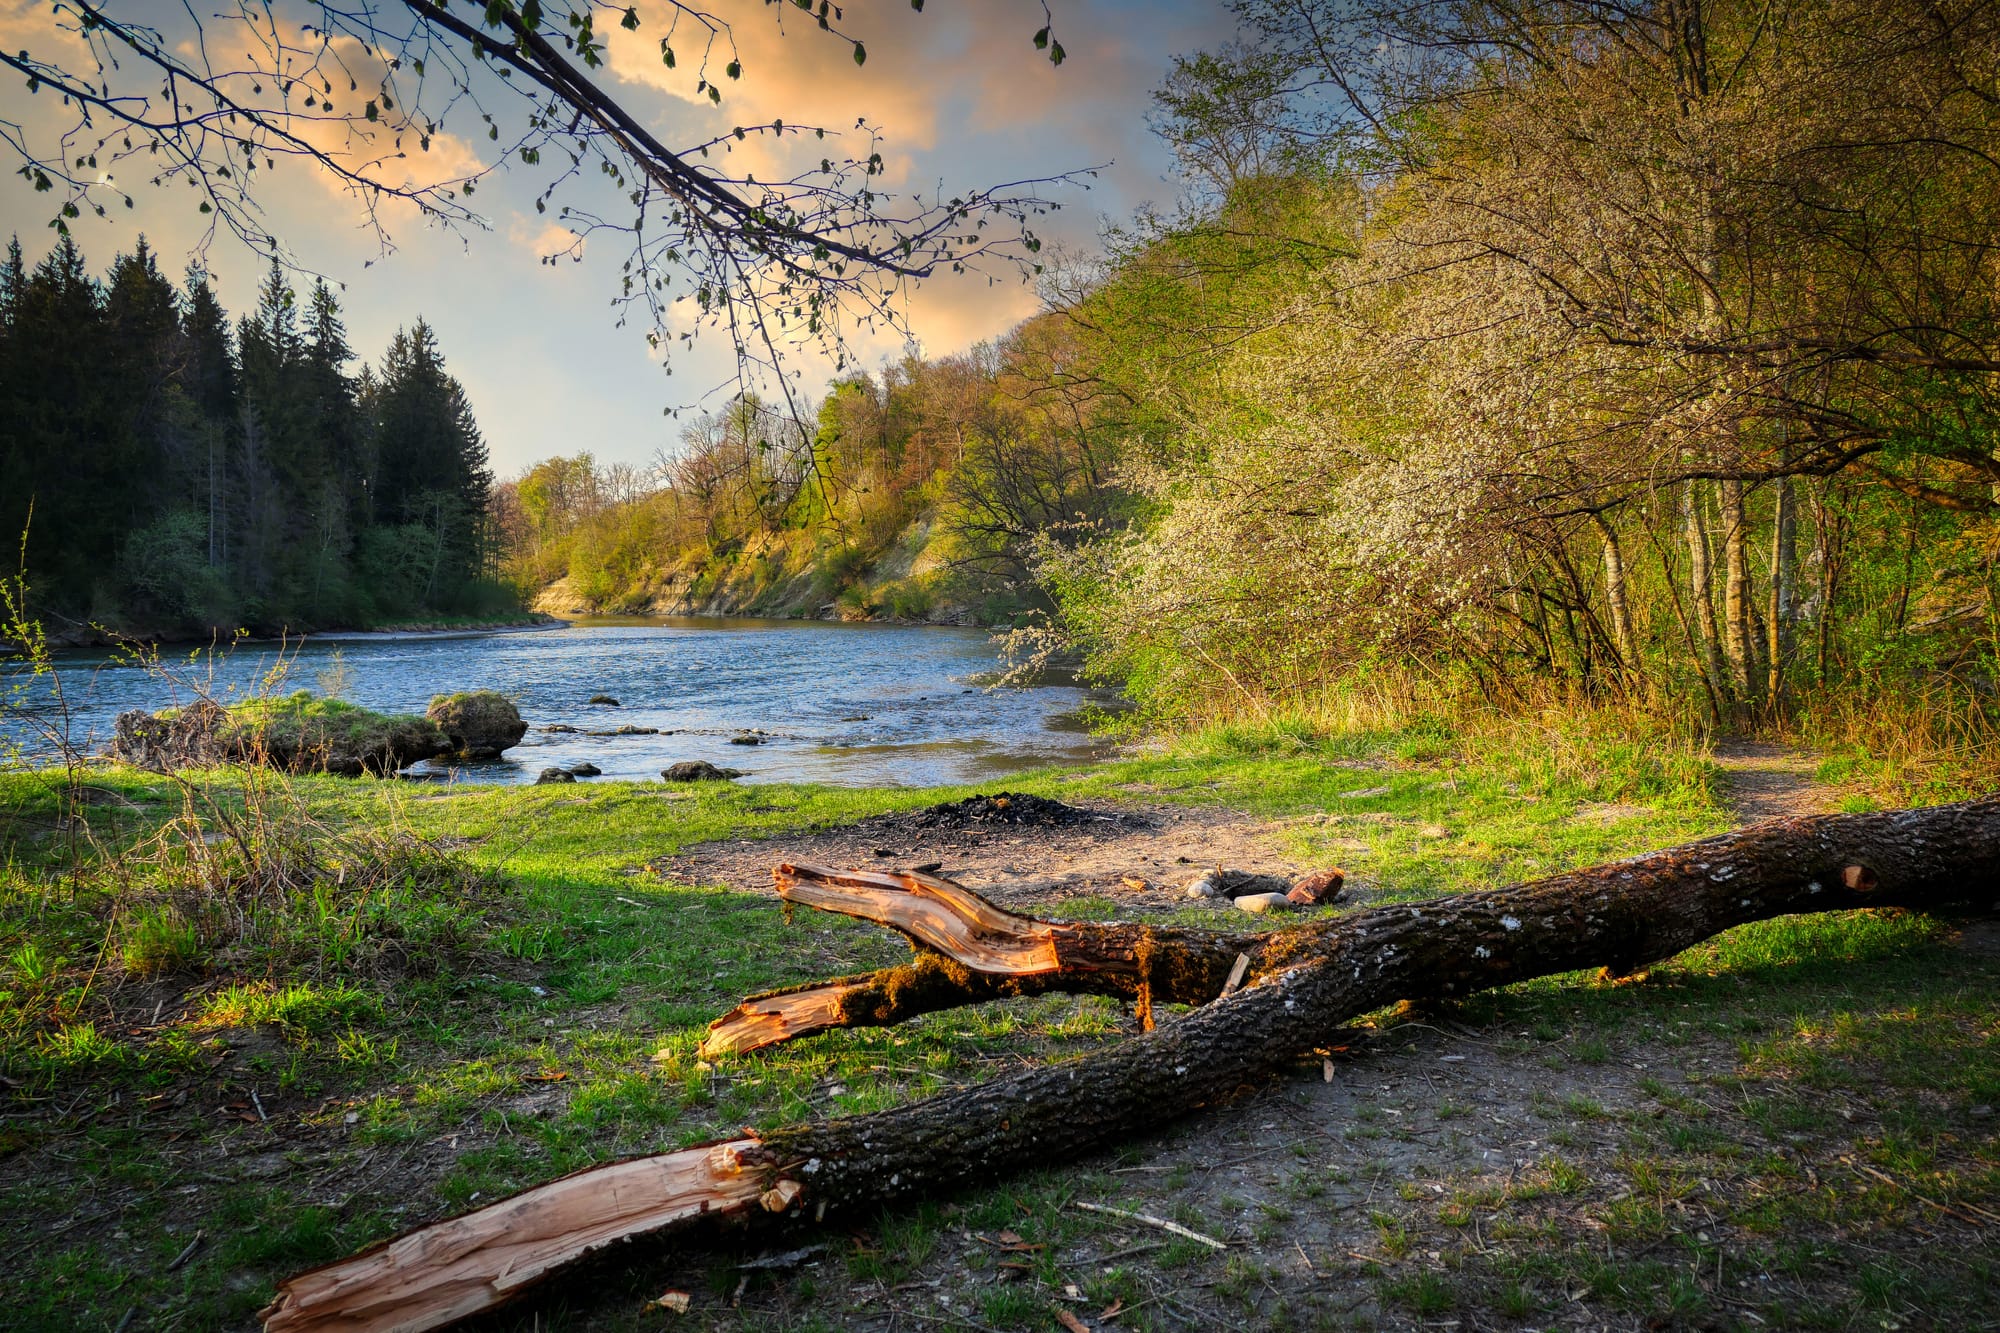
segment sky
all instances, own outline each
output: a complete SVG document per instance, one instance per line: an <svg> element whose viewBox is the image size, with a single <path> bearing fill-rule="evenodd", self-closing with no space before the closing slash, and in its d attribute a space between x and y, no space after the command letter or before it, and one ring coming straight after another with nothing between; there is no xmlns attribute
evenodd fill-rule
<svg viewBox="0 0 2000 1333"><path fill-rule="evenodd" d="M1034 224L1045 239L1077 251L1092 249L1104 223L1176 196L1168 155L1145 126L1150 94L1177 55L1215 46L1235 31L1221 0L1055 0L1055 31L1067 58L1053 67L1031 42L1045 21L1040 0L929 0L920 14L905 0L863 0L843 6L842 33L866 45L866 64L788 7L757 0L716 0L744 70L719 108L698 95L687 56L670 72L658 58L666 0L638 0L639 31L611 28L610 58L598 82L671 145L770 119L844 127L864 118L884 136L885 176L892 188L951 191L1104 166L1088 187L1057 190L1063 210ZM386 216L393 246L386 254L357 203L322 174L281 162L261 193L271 227L300 262L342 288L351 345L376 360L396 328L421 315L435 328L450 369L466 387L500 476L509 478L543 457L589 451L602 461L645 462L679 435L668 409L720 405L704 395L727 381L733 361L721 338L706 338L662 361L636 325L616 326L622 250L589 243L580 262L541 263L570 238L532 203L547 175L513 167L473 197L486 229L441 230L407 209ZM907 323L926 354L945 355L1001 333L1037 308L1034 292L1014 278L940 275L911 295ZM98 273L143 232L176 279L199 246L205 223L185 191L136 189L136 208L70 224ZM32 262L50 244L51 195L34 193L8 162L0 180L0 230L18 232ZM268 261L223 236L202 253L223 302L233 315L250 308ZM64 51L46 0L0 0L0 45L42 56ZM33 134L61 111L46 93L31 98L12 75L0 87L0 118ZM161 0L113 0L106 8L127 19L169 24L181 7ZM479 137L439 136L438 161L471 161L490 146ZM865 366L901 354L902 340L883 332L854 344ZM823 387L827 366L801 360L808 388Z"/></svg>

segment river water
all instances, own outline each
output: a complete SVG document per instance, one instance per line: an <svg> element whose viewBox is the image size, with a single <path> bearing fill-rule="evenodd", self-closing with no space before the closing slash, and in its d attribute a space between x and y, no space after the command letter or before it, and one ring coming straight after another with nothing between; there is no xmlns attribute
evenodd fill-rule
<svg viewBox="0 0 2000 1333"><path fill-rule="evenodd" d="M745 781L808 781L854 786L971 783L1050 763L1081 761L1103 751L1074 717L1088 695L1071 684L989 689L1000 663L984 630L717 618L605 618L575 622L570 628L446 636L316 635L282 652L277 644L251 643L217 655L164 654L165 673L105 664L103 657L67 653L57 662L72 708L75 741L102 750L119 711L184 704L199 688L223 704L262 688L282 693L304 688L382 711L421 713L435 693L494 689L512 698L531 728L497 763L418 766L414 775L487 783L533 782L542 769L589 761L607 778L656 779L666 764L695 759L749 771ZM752 730L766 733L760 746L731 745L730 737ZM622 725L657 729L661 734L594 735ZM615 707L586 702L600 693L619 700ZM576 732L544 732L549 725L576 727Z"/></svg>

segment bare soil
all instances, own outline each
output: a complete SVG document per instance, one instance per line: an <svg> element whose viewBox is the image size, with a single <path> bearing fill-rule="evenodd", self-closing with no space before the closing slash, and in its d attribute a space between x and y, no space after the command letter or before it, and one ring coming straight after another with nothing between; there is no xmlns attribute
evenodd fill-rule
<svg viewBox="0 0 2000 1333"><path fill-rule="evenodd" d="M1015 823L983 820L925 819L922 811L875 817L854 824L796 835L701 844L651 864L656 873L683 883L723 885L747 892L770 892L774 866L795 861L844 869L858 867L929 868L1017 911L1060 917L1064 904L1087 898L1111 900L1124 918L1143 919L1189 906L1181 891L1204 870L1217 866L1295 877L1315 868L1278 852L1275 836L1284 825L1218 807L1178 807L1090 802L1064 804L1077 815L1057 822ZM1221 919L1229 928L1240 928L1249 918L1236 913Z"/></svg>

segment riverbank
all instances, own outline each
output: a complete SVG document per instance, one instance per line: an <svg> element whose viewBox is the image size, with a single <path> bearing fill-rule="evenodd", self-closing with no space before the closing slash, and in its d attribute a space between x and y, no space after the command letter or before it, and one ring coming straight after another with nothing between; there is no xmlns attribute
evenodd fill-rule
<svg viewBox="0 0 2000 1333"><path fill-rule="evenodd" d="M888 934L843 918L783 914L768 891L768 858L818 855L892 865L935 860L1029 911L1238 929L1174 890L1212 856L1271 870L1340 862L1367 904L1455 892L1672 844L1733 823L1735 796L1705 751L1606 732L1453 738L1430 728L1333 735L1255 728L1184 738L1145 756L1012 778L1005 785L1120 818L1062 833L934 830L898 816L989 786L901 790L621 782L558 788L446 788L305 778L274 789L219 772L186 787L126 770L94 769L76 878L52 793L37 778L0 776L5 994L0 999L0 1237L18 1258L0 1274L0 1300L34 1328L109 1328L135 1308L152 1327L241 1328L284 1274L586 1164L812 1116L872 1111L1133 1032L1136 1018L1108 1000L1044 997L823 1037L724 1062L699 1059L700 1033L744 993L884 965L906 955ZM651 1328L660 1290L691 1291L690 1328L876 1328L934 1321L1042 1331L1063 1308L1114 1328L1273 1327L1339 1310L1375 1325L1568 1319L1633 1330L1649 1319L1967 1327L1981 1320L1992 1249L1974 1208L1992 1212L2000 1161L1990 1122L2000 963L1948 921L1860 914L1745 927L1625 986L1564 977L1421 1013L1386 1012L1337 1037L1328 1082L1320 1065L1120 1150L964 1195L852 1221L824 1249L757 1270L732 1251L679 1250L538 1296L501 1327ZM394 891L329 897L294 928L138 970L172 935L145 923L175 866L214 818L256 812L239 824L324 847L354 885L372 847L401 867ZM1078 1199L1170 1218L1226 1242L1221 1253L1071 1207ZM1820 789L1820 807L1864 800L1856 790Z"/></svg>
<svg viewBox="0 0 2000 1333"><path fill-rule="evenodd" d="M239 630L210 627L203 629L140 626L107 627L50 615L57 628L46 630L46 646L53 651L161 647L191 644L255 644L297 641L308 637L349 639L464 635L512 630L561 629L569 623L542 611L531 611L494 617L446 618L392 622L356 627L333 627L298 630L270 626ZM22 652L20 643L0 636L0 655Z"/></svg>

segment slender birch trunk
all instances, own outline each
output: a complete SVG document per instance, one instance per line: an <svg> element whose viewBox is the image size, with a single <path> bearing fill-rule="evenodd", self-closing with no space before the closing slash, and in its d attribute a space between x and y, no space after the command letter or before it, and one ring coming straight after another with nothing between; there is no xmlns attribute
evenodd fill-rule
<svg viewBox="0 0 2000 1333"><path fill-rule="evenodd" d="M1639 666L1633 630L1626 573L1622 550L1616 531L1602 514L1592 514L1602 537L1606 595L1612 627L1614 644L1622 674L1635 676Z"/></svg>
<svg viewBox="0 0 2000 1333"><path fill-rule="evenodd" d="M1770 582L1766 696L1773 711L1783 707L1786 693L1786 670L1793 656L1797 609L1796 582L1796 518L1793 488L1788 477L1777 481Z"/></svg>
<svg viewBox="0 0 2000 1333"><path fill-rule="evenodd" d="M1729 674L1723 657L1715 607L1713 562L1710 541L1697 483L1689 482L1683 493L1685 529L1690 558L1690 580L1701 655L1700 666L1709 684L1713 697L1727 706L1734 701Z"/></svg>
<svg viewBox="0 0 2000 1333"><path fill-rule="evenodd" d="M1747 520L1742 481L1732 479L1721 482L1725 574L1724 639L1730 666L1733 692L1740 705L1754 704L1756 695L1755 658L1750 581L1747 553Z"/></svg>

